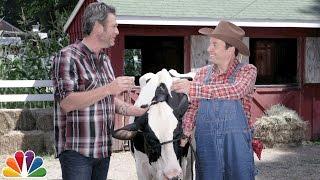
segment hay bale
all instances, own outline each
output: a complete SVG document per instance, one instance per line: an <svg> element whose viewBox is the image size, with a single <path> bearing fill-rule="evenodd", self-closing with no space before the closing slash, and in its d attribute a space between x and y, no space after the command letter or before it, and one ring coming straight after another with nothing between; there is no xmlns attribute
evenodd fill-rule
<svg viewBox="0 0 320 180"><path fill-rule="evenodd" d="M10 132L0 137L0 154L11 154L18 150L24 150L22 151L30 150L28 149L33 150L36 154L41 153L43 153L45 149L44 146L44 132L40 131L10 131Z"/></svg>
<svg viewBox="0 0 320 180"><path fill-rule="evenodd" d="M39 109L33 112L33 113L36 118L37 116L36 124L36 128L37 130L48 131L52 131L54 129L53 120L53 109Z"/></svg>
<svg viewBox="0 0 320 180"><path fill-rule="evenodd" d="M0 136L1 136L5 134L11 130L12 130L13 121L10 117L5 111L1 110L0 111Z"/></svg>
<svg viewBox="0 0 320 180"><path fill-rule="evenodd" d="M44 141L45 153L48 154L52 155L55 154L55 147L54 132L52 131L48 131L50 132L45 132L44 135Z"/></svg>
<svg viewBox="0 0 320 180"><path fill-rule="evenodd" d="M5 112L11 117L12 129L10 130L17 130L26 131L35 130L36 124L36 119L32 113L29 109L6 109Z"/></svg>
<svg viewBox="0 0 320 180"><path fill-rule="evenodd" d="M47 131L52 131L54 129L53 120L53 115L42 115L44 116L40 116L37 120L36 123L36 127L38 130Z"/></svg>
<svg viewBox="0 0 320 180"><path fill-rule="evenodd" d="M280 146L288 145L292 146L293 145L300 145L305 138L305 134L307 126L307 123L301 119L301 117L293 110L289 109L282 105L278 104L273 106L265 112L265 115L260 118L258 118L254 125L255 129L255 136L262 140L266 147L272 147L282 145Z"/></svg>

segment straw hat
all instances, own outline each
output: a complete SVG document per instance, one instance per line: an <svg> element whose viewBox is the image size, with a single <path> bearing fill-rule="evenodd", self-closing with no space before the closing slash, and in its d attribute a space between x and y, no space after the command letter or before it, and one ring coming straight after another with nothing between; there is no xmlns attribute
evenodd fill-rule
<svg viewBox="0 0 320 180"><path fill-rule="evenodd" d="M209 28L201 28L199 31L199 33L209 36L214 37L223 41L233 46L239 50L239 54L240 53L246 56L249 56L250 54L248 47L242 42L243 36L244 38L245 33L243 29L237 26L230 22L226 21L220 21L218 25L217 25L215 29Z"/></svg>

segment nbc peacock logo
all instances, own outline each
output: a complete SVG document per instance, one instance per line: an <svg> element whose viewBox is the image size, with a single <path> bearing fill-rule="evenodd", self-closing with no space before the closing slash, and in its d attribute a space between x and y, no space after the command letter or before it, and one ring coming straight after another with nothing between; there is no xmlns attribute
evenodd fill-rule
<svg viewBox="0 0 320 180"><path fill-rule="evenodd" d="M7 166L2 169L2 174L4 177L13 178L19 178L19 177L23 178L27 178L32 177L32 178L37 177L44 177L46 174L46 169L42 167L43 163L43 159L39 156L35 157L35 153L31 150L29 150L24 153L23 151L17 151L14 153L14 157L11 156L6 159L6 165Z"/></svg>

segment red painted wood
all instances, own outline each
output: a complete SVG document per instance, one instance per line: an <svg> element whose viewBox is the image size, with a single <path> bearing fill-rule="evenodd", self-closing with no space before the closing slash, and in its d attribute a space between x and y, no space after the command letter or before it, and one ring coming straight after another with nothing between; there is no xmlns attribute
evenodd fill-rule
<svg viewBox="0 0 320 180"><path fill-rule="evenodd" d="M305 72L305 49L306 39L305 37L301 37L297 39L298 51L298 72L297 76L300 87L304 84ZM299 108L298 113L301 114L302 114L304 97L303 95L303 91L300 91ZM308 137L309 139L311 134L308 130Z"/></svg>
<svg viewBox="0 0 320 180"><path fill-rule="evenodd" d="M199 27L185 26L158 26L140 25L119 25L119 32L129 36L135 36L133 35L140 36L184 36L189 35L200 34L196 31L198 31Z"/></svg>
<svg viewBox="0 0 320 180"><path fill-rule="evenodd" d="M305 66L305 50L306 38L304 37L299 37L297 42L298 48L298 81L301 83L299 84L304 84Z"/></svg>
<svg viewBox="0 0 320 180"><path fill-rule="evenodd" d="M312 138L315 139L319 139L320 137L320 96L317 96L313 98L313 111L312 126L313 124L312 129Z"/></svg>
<svg viewBox="0 0 320 180"><path fill-rule="evenodd" d="M184 73L187 73L191 71L191 44L190 36L185 36L184 39Z"/></svg>
<svg viewBox="0 0 320 180"><path fill-rule="evenodd" d="M124 36L123 34L119 34L117 38L114 46L110 48L111 60L111 61L115 74L116 77L124 74L124 53L125 47L124 40Z"/></svg>
<svg viewBox="0 0 320 180"><path fill-rule="evenodd" d="M315 37L319 36L320 29L306 28L285 28L287 27L279 28L270 28L262 27L264 28L258 27L243 27L246 33L246 36L253 38L289 38L308 37Z"/></svg>
<svg viewBox="0 0 320 180"><path fill-rule="evenodd" d="M313 89L312 87L304 86L302 89L302 94L303 98L302 98L303 100L301 104L301 111L300 115L301 115L303 119L309 123L309 125L307 133L307 137L308 139L312 138L313 120L313 107L312 103ZM320 90L319 87L318 89Z"/></svg>

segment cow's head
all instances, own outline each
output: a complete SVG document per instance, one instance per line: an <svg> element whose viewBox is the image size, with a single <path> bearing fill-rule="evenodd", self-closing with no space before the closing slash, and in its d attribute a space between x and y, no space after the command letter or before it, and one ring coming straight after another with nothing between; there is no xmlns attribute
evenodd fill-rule
<svg viewBox="0 0 320 180"><path fill-rule="evenodd" d="M171 179L181 174L181 168L178 159L185 153L183 148L179 146L181 135L182 137L182 129L181 125L182 117L186 111L188 106L188 99L186 95L169 91L173 80L168 71L162 70L150 79L146 78L147 83L142 87L139 97L135 105L141 106L142 105L148 105L149 109L143 116L134 118L134 122L120 129L115 131L114 136L119 139L128 139L133 140L135 148L148 156L149 164L159 171L157 176L164 176Z"/></svg>

